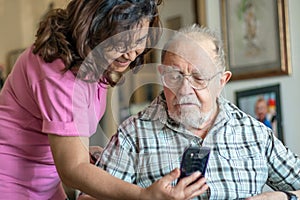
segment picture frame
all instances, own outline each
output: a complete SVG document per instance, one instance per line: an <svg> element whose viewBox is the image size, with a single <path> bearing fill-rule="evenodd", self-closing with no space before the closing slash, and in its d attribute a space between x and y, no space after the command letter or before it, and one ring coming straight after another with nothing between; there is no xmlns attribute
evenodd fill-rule
<svg viewBox="0 0 300 200"><path fill-rule="evenodd" d="M206 25L206 0L184 0L186 1L178 0L166 0L166 1L161 7L160 13L162 23L164 28L172 29L173 30L177 30L182 27L186 25L191 25L194 23L196 23L200 25Z"/></svg>
<svg viewBox="0 0 300 200"><path fill-rule="evenodd" d="M194 0L195 2L195 11L196 23L197 23L202 26L206 26L207 21L206 12L206 0Z"/></svg>
<svg viewBox="0 0 300 200"><path fill-rule="evenodd" d="M241 110L257 119L258 119L255 109L261 109L260 105L257 102L264 100L267 104L267 113L266 118L270 123L273 131L276 137L284 143L282 120L281 107L280 84L276 84L257 88L253 88L244 90L236 91L235 94L236 100L236 104ZM256 110L260 113L261 111Z"/></svg>
<svg viewBox="0 0 300 200"><path fill-rule="evenodd" d="M229 70L233 73L232 80L236 80L257 78L273 76L289 75L291 72L290 49L287 0L221 0L221 13L222 35L227 56L226 63L228 71Z"/></svg>

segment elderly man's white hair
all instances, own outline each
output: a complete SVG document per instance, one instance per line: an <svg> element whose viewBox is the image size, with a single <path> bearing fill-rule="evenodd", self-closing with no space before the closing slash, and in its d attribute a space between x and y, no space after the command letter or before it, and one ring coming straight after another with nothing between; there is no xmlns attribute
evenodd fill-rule
<svg viewBox="0 0 300 200"><path fill-rule="evenodd" d="M214 51L216 56L213 60L217 68L221 70L225 70L226 66L225 61L225 55L223 45L223 43L218 32L212 30L207 27L200 26L197 24L192 24L194 25L187 26L182 28L175 32L174 33L173 35L169 40L164 46L161 57L162 62L163 60L165 55L170 45L177 41L184 36L196 42L201 42L201 41L209 39L210 40L214 43L215 47Z"/></svg>

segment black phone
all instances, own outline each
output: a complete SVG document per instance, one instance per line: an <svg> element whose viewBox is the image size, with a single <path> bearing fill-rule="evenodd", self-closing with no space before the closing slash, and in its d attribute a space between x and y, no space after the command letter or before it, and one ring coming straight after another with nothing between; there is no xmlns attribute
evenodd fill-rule
<svg viewBox="0 0 300 200"><path fill-rule="evenodd" d="M195 172L198 171L202 172L201 173L201 177L200 178L205 175L205 173L207 166L210 154L210 148L208 147L201 147L189 146L184 152L181 163L180 169L181 173L179 178L178 181L178 183L180 179L190 175Z"/></svg>

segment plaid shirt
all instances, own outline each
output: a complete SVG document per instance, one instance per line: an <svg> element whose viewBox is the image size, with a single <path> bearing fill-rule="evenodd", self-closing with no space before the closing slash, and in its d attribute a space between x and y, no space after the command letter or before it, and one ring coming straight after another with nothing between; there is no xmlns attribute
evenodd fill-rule
<svg viewBox="0 0 300 200"><path fill-rule="evenodd" d="M170 119L166 111L165 95L161 94L145 110L131 117L123 122L103 152L99 166L103 168L113 175L128 182L136 184L142 187L150 186L153 182L161 178L175 168L179 168L183 152L187 146L192 145L207 146L211 148L211 153L206 172L207 184L211 187L209 191L195 199L233 199L244 198L261 193L264 185L267 184L272 188L276 190L295 190L300 189L300 159L280 142L273 134L271 130L255 119L241 111L237 107L221 97L218 100L220 111L213 126L204 140L194 135L183 127Z"/></svg>

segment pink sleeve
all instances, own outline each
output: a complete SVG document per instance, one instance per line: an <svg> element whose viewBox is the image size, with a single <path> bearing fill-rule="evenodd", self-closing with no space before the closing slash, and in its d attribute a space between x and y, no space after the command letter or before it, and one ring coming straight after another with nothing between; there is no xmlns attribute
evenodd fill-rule
<svg viewBox="0 0 300 200"><path fill-rule="evenodd" d="M43 120L43 124L42 131L46 133L68 136L89 136L96 132L97 125L105 110L106 102L106 90L98 88L96 83L88 83L75 79L72 74L64 74L63 77L49 76L42 80L37 84L36 84L34 89L36 102L39 102L39 106ZM104 95L99 95L99 93L105 93Z"/></svg>

